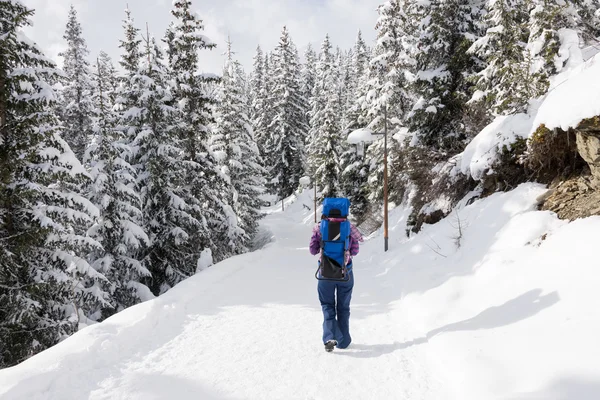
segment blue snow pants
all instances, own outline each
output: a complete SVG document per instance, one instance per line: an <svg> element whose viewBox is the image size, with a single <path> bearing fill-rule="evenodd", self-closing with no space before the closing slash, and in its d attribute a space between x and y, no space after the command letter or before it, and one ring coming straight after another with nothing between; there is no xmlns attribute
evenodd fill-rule
<svg viewBox="0 0 600 400"><path fill-rule="evenodd" d="M351 342L351 338L349 330L350 304L354 283L353 272L349 272L350 278L348 282L327 281L321 280L318 283L318 290L319 298L324 316L323 329L323 344L330 340L337 340L337 347L342 349L347 347ZM337 303L336 300L336 290L337 292Z"/></svg>

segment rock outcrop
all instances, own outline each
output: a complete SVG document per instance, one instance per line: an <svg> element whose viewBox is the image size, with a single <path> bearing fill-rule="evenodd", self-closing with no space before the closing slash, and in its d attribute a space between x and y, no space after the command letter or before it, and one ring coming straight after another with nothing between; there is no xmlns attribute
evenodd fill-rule
<svg viewBox="0 0 600 400"><path fill-rule="evenodd" d="M585 175L572 178L565 181L555 182L551 185L549 191L539 199L540 203L540 209L552 211L556 213L561 219L570 220L587 217L595 215L600 215L600 191L593 181L596 179L591 175Z"/></svg>

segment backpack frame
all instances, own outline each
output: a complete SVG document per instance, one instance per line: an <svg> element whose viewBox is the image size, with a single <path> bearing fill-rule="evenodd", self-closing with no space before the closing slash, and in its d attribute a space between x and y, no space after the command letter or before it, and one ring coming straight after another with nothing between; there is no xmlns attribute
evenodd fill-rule
<svg viewBox="0 0 600 400"><path fill-rule="evenodd" d="M348 259L349 245L351 230L350 222L347 219L350 203L348 199L340 198L326 198L323 203L323 213L326 218L322 220L320 224L321 242L321 256L318 268L315 274L315 279L321 280L348 282L350 278L346 263Z"/></svg>

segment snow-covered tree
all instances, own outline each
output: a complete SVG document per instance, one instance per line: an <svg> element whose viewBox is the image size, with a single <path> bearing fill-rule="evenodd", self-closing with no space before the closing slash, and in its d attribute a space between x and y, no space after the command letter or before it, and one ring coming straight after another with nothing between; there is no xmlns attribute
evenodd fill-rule
<svg viewBox="0 0 600 400"><path fill-rule="evenodd" d="M228 242L232 254L238 254L247 250L252 239L257 230L260 213L260 189L263 170L258 161L258 148L254 140L250 121L248 104L243 88L243 73L241 65L234 59L229 42L221 84L221 97L217 112L216 132L213 138L213 150L220 161L222 172L226 179L229 192L224 200L229 207L230 225L224 240Z"/></svg>
<svg viewBox="0 0 600 400"><path fill-rule="evenodd" d="M351 213L359 220L366 211L369 203L368 199L369 191L368 185L369 163L364 153L366 144L360 144L361 155L355 145L351 145L340 155L341 177L341 189L344 195L351 200ZM362 106L363 100L366 95L365 91L369 65L369 52L359 30L352 55L350 67L350 76L348 90L349 94L346 109L346 125L341 139L346 139L348 134L357 129L365 128L367 124L366 116Z"/></svg>
<svg viewBox="0 0 600 400"><path fill-rule="evenodd" d="M569 59L569 52L560 50L564 41L574 41L579 46L579 39L577 33L578 18L577 9L574 2L566 2L562 0L533 0L533 8L530 12L528 28L530 35L527 49L532 58L531 69L533 73L533 77L538 83L538 93L532 93L539 96L544 93L549 86L549 77L562 71Z"/></svg>
<svg viewBox="0 0 600 400"><path fill-rule="evenodd" d="M150 272L143 266L138 257L142 248L149 243L148 236L141 227L142 215L140 208L140 199L135 180L137 172L128 160L134 159L132 146L126 135L118 129L119 115L115 110L115 83L116 79L114 66L106 54L97 60L93 100L94 108L92 115L93 140L86 154L86 163L89 167L92 183L88 190L88 198L100 209L100 214L95 224L88 230L88 235L98 241L103 247L89 254L91 266L109 279L102 287L111 295L110 304L105 306L98 318L103 318L148 298L149 289L141 281L150 277Z"/></svg>
<svg viewBox="0 0 600 400"><path fill-rule="evenodd" d="M86 177L82 166L61 136L61 126L53 110L57 97L50 84L57 81L60 75L55 66L20 30L30 24L31 10L14 0L0 1L0 264L0 340L2 347L0 354L0 366L13 365L54 344L77 330L79 322L85 322L85 313L106 301L107 294L87 284L107 279L92 268L81 256L91 246L98 246L98 243L77 233L98 215L98 210L80 194L66 188L79 186Z"/></svg>
<svg viewBox="0 0 600 400"><path fill-rule="evenodd" d="M252 97L251 106L251 120L254 133L254 137L258 147L260 155L259 160L263 166L267 166L268 155L266 151L266 142L268 138L268 128L270 124L272 107L271 100L270 87L271 79L269 75L270 71L270 64L268 54L263 54L262 48L258 47L254 59L251 83L251 93Z"/></svg>
<svg viewBox="0 0 600 400"><path fill-rule="evenodd" d="M67 43L67 49L59 54L64 60L63 66L64 76L61 81L63 85L61 104L61 115L64 126L64 138L80 161L82 160L87 146L91 138L91 121L90 117L93 106L91 100L92 81L89 64L87 59L89 52L84 38L83 38L81 25L78 20L75 8L71 6L65 33L63 37Z"/></svg>
<svg viewBox="0 0 600 400"><path fill-rule="evenodd" d="M523 0L488 0L486 6L487 12L484 18L485 34L473 43L468 52L478 56L484 64L485 68L474 77L477 90L470 101L471 107L478 107L481 102L484 108L498 114L525 111L530 93L526 89L524 94L515 89L520 85L532 85L531 78L522 82L518 81L523 78L520 73L525 68L530 68L526 64L525 47L529 34L527 27L528 16L526 4Z"/></svg>
<svg viewBox="0 0 600 400"><path fill-rule="evenodd" d="M305 118L305 124L310 132L310 101L315 86L316 78L316 70L317 56L310 42L304 54L305 63L303 64L301 74L301 93L306 101L307 107ZM305 139L305 144L307 144L309 138L308 133Z"/></svg>
<svg viewBox="0 0 600 400"><path fill-rule="evenodd" d="M127 113L131 125L137 126L137 134L133 143L137 155L138 175L137 185L142 200L143 230L149 237L149 245L143 249L142 264L152 274L151 279L145 281L155 295L159 295L194 273L199 253L195 243L191 239L196 232L203 229L202 221L197 218L198 202L186 181L190 163L184 159L183 139L179 135L176 124L180 116L179 110L172 106L173 97L168 79L168 71L163 62L163 55L154 41L147 39L144 56L140 64L138 73L132 77L134 81L132 86L138 88L140 95L137 102Z"/></svg>
<svg viewBox="0 0 600 400"><path fill-rule="evenodd" d="M266 144L267 152L274 155L267 167L268 171L267 188L281 199L290 195L298 188L300 178L303 176L303 165L304 139L308 130L305 124L306 102L300 90L300 69L297 51L290 37L288 30L284 26L279 43L273 55L273 86L271 90L273 100L273 118L268 128L269 134Z"/></svg>
<svg viewBox="0 0 600 400"><path fill-rule="evenodd" d="M334 63L334 57L331 51L332 49L328 34L321 45L321 51L317 65L317 72L315 85L311 101L311 127L308 151L308 160L309 170L324 197L334 197L341 193L339 181L340 175L340 161L339 157L343 149L341 134L341 128L339 124L339 115L335 112L339 104L339 94L337 90Z"/></svg>
<svg viewBox="0 0 600 400"><path fill-rule="evenodd" d="M214 115L215 96L212 89L216 76L199 74L199 51L213 49L216 45L203 35L203 22L191 10L191 0L174 0L172 14L176 20L170 29L173 35L171 46L173 54L170 58L170 73L175 82L173 104L177 105L179 115L176 130L183 143L184 154L188 167L186 174L186 185L190 187L197 202L194 206L194 216L202 224L194 232L190 232L189 242L194 252L189 254L188 265L186 269L176 272L182 277L190 276L195 270L196 262L204 249L211 249L216 259L223 259L228 253L227 249L214 239L229 229L228 210L222 208L222 193L225 189L225 182L219 171L209 146L211 134L210 126L214 123Z"/></svg>
<svg viewBox="0 0 600 400"><path fill-rule="evenodd" d="M578 11L578 30L582 36L584 44L597 44L600 40L600 3L595 0L573 0L573 2L576 6Z"/></svg>
<svg viewBox="0 0 600 400"><path fill-rule="evenodd" d="M474 57L468 52L478 31L477 23L482 6L480 0L433 0L426 7L417 46L419 51L415 53L416 67L414 90L417 101L413 107L410 119L411 131L416 132L423 144L444 151L455 152L462 151L467 134L462 120L465 110L467 101L471 99L473 90L472 83L466 78L472 75L477 67Z"/></svg>

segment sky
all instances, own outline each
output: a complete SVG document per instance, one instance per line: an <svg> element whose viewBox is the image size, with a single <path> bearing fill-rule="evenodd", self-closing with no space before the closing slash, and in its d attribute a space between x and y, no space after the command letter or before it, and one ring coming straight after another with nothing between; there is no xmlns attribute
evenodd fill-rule
<svg viewBox="0 0 600 400"><path fill-rule="evenodd" d="M252 59L259 43L264 50L270 51L276 46L283 26L287 26L297 47L302 54L309 43L318 48L328 32L334 45L346 49L354 44L358 30L362 30L365 40L371 44L376 36L377 6L384 0L192 0L192 8L203 19L205 26L204 34L217 44L217 49L210 51L203 51L200 55L200 68L205 72L221 73L224 58L223 54L227 37L231 37L234 52L249 73L252 66ZM32 27L26 30L27 35L61 66L63 60L57 55L66 47L63 38L69 8L72 3L76 7L92 62L102 49L111 56L116 65L120 56L119 41L123 36L122 22L127 4L131 10L136 26L145 32L147 22L151 35L161 39L171 19L170 11L172 0L20 0L27 6L36 10Z"/></svg>

